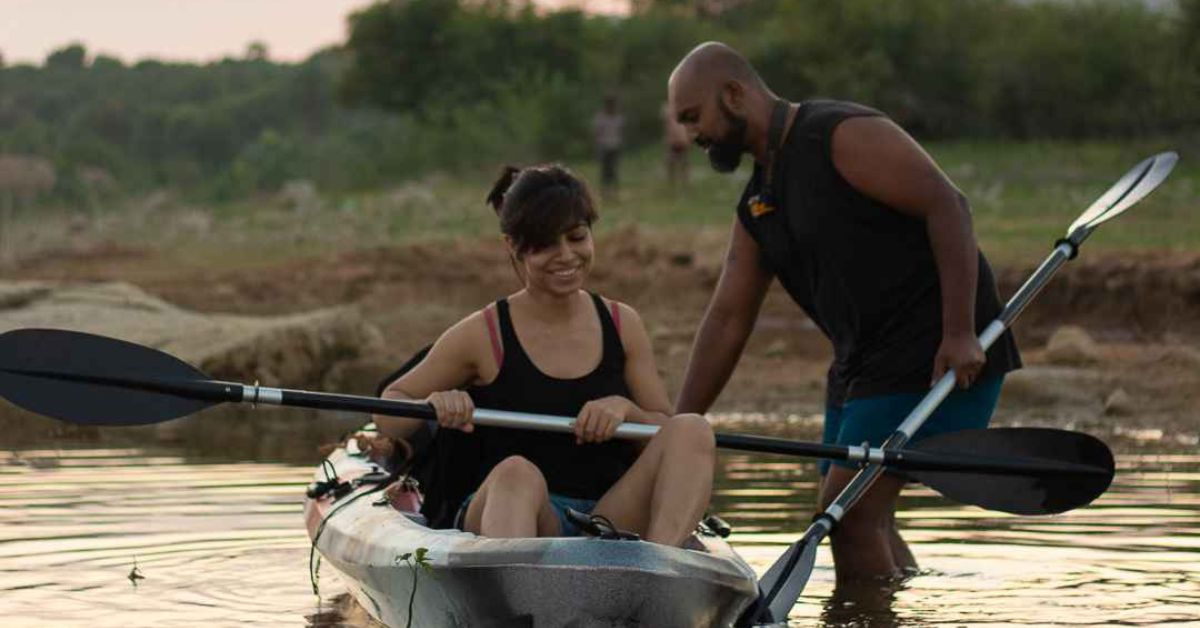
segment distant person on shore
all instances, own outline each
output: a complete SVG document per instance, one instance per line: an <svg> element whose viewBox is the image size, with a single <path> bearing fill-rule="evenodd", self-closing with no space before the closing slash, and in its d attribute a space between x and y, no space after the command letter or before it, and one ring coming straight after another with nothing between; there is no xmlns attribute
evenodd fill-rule
<svg viewBox="0 0 1200 628"><path fill-rule="evenodd" d="M1005 332L985 354L976 335L999 314L1001 307L993 275L976 242L968 202L927 153L905 131L876 110L849 102L813 100L791 103L774 94L744 57L724 44L709 42L690 51L671 74L667 87L674 116L705 151L715 171L734 172L747 152L754 158L754 170L737 208L723 270L696 337L675 412L705 413L726 384L752 330L770 284L775 278L833 344L834 358L827 375L824 439L828 444L880 446L937 380L953 368L958 386L913 437L917 440L940 433L988 426L1006 373L1021 366L1011 332ZM830 538L839 581L898 576L917 567L895 524L895 509L905 479L889 474L880 477L842 520ZM823 465L819 508L827 508L858 471L851 463Z"/></svg>
<svg viewBox="0 0 1200 628"><path fill-rule="evenodd" d="M663 129L663 134L666 151L666 165L668 181L672 189L677 190L687 185L688 177L688 156L687 152L691 142L686 128L676 120L671 111L669 103L664 103L662 107Z"/></svg>
<svg viewBox="0 0 1200 628"><path fill-rule="evenodd" d="M608 199L615 195L618 185L619 154L623 145L624 117L618 110L616 95L609 94L605 98L602 110L595 114L592 124L594 142L597 150L601 168L600 182L602 195Z"/></svg>

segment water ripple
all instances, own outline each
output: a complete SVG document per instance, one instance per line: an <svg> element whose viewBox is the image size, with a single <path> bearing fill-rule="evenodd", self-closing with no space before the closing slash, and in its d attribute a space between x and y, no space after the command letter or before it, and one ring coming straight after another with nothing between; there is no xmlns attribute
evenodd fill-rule
<svg viewBox="0 0 1200 628"><path fill-rule="evenodd" d="M371 626L369 619L346 597L335 573L327 567L321 574L322 598L312 596L307 569L309 545L301 523L302 488L312 476L311 468L296 465L239 463L201 464L176 456L125 448L0 452L0 614L9 626ZM899 521L925 571L905 582L852 588L836 587L828 546L820 548L811 581L793 612L792 625L863 626L1012 625L1186 625L1200 617L1200 455L1136 451L1119 457L1120 472L1112 490L1091 507L1053 517L1014 517L956 505L919 486L905 491ZM755 568L764 570L809 522L817 486L812 464L776 458L724 453L712 507L735 526L734 543ZM134 585L127 577L135 564L145 578Z"/></svg>

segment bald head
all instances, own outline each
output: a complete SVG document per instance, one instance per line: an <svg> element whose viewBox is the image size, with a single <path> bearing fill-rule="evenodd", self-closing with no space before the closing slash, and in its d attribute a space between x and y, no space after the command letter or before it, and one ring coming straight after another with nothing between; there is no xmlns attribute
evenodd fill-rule
<svg viewBox="0 0 1200 628"><path fill-rule="evenodd" d="M722 172L735 171L744 152L759 152L759 148L765 145L768 123L773 108L778 100L751 65L740 53L720 42L708 42L696 47L683 58L673 71L668 82L668 100L672 116L685 127L697 145L705 149L714 168Z"/></svg>
<svg viewBox="0 0 1200 628"><path fill-rule="evenodd" d="M766 85L750 63L738 52L725 44L718 42L706 42L696 47L683 58L671 74L669 81L669 92L682 91L695 91L710 94L731 82L739 83L746 91L770 92Z"/></svg>

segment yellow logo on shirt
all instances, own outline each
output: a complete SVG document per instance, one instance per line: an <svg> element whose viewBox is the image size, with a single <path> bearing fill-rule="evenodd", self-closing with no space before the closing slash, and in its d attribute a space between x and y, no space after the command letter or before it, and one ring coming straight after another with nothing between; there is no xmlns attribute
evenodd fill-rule
<svg viewBox="0 0 1200 628"><path fill-rule="evenodd" d="M758 196L754 196L749 202L749 210L752 216L756 218L775 210L775 206Z"/></svg>

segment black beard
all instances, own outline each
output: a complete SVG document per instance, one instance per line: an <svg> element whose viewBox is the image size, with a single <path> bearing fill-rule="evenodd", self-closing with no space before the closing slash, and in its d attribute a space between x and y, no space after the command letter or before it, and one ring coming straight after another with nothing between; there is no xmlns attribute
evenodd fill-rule
<svg viewBox="0 0 1200 628"><path fill-rule="evenodd" d="M744 142L747 124L745 119L736 117L725 107L723 103L719 102L720 108L730 127L729 132L718 141L712 142L706 149L710 164L715 171L722 173L728 173L737 170L742 160L742 156L746 149Z"/></svg>
<svg viewBox="0 0 1200 628"><path fill-rule="evenodd" d="M735 144L725 143L713 143L707 150L707 154L711 167L716 171L720 173L728 173L736 171L740 165L743 151L741 147Z"/></svg>

